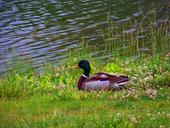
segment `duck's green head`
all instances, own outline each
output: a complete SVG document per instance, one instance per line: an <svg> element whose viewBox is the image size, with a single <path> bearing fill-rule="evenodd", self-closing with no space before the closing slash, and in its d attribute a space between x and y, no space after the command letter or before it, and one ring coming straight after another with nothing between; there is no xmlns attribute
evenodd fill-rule
<svg viewBox="0 0 170 128"><path fill-rule="evenodd" d="M88 77L89 77L90 71L91 70L89 62L86 60L82 60L78 63L78 67L84 70L84 73L83 74Z"/></svg>

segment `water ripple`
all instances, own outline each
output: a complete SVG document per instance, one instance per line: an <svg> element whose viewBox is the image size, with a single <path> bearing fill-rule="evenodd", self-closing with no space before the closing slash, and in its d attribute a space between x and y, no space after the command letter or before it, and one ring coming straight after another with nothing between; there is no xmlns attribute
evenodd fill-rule
<svg viewBox="0 0 170 128"><path fill-rule="evenodd" d="M26 59L31 59L35 61L35 66L40 66L47 62L60 63L66 56L64 52L71 48L75 48L79 47L82 37L89 40L92 46L95 41L100 40L101 36L100 29L101 27L105 28L105 24L107 23L108 12L110 14L112 19L119 23L127 22L133 17L137 17L140 15L139 11L139 7L144 7L148 5L148 2L144 0L144 2L135 2L132 0L123 1L121 0L109 1L97 0L84 0L76 1L70 0L66 1L58 0L38 0L34 1L30 0L6 0L3 4L3 11L0 10L0 65L1 63L0 71L4 68L7 62L10 61L14 53L19 57L24 57L26 61ZM128 33L136 30L134 29L124 30L124 33ZM103 43L100 44L102 47Z"/></svg>

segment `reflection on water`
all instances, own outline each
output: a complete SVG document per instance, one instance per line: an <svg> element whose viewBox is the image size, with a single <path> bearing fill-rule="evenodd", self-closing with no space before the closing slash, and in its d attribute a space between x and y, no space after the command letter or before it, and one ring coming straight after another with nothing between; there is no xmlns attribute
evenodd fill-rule
<svg viewBox="0 0 170 128"><path fill-rule="evenodd" d="M140 9L147 10L151 5L152 1L144 0L140 1L128 0L124 1L124 0L78 0L80 1L70 0L65 1L59 0L12 0L5 0L0 2L0 59L1 71L6 66L6 62L10 62L13 55L18 56L24 57L26 59L32 59L36 65L43 64L47 62L51 62L58 63L63 60L65 56L64 53L70 48L74 48L79 47L81 39L80 37L84 37L90 41L91 45L97 40L99 39L101 35L100 30L102 26L104 27L107 21L108 14L110 15L110 19L114 20L118 22L125 22L129 20L133 17L140 15ZM166 4L166 0L161 0L160 4L156 4L158 9L156 10L161 10ZM135 31L133 30L128 30L124 32Z"/></svg>

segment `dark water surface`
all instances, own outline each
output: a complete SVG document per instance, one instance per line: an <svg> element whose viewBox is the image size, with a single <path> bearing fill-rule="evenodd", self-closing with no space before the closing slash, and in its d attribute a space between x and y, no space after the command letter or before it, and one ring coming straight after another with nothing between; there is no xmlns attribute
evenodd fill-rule
<svg viewBox="0 0 170 128"><path fill-rule="evenodd" d="M2 72L8 62L9 64L13 55L23 57L26 59L32 59L36 65L41 65L47 62L60 63L66 56L66 51L71 48L75 48L79 47L83 36L85 38L93 45L100 37L101 35L100 28L107 23L107 18L109 13L111 19L119 21L124 20L130 20L130 17L134 17L139 15L141 9L147 11L152 5L159 11L163 9L167 4L167 0L161 0L158 2L151 0L85 0L3 0L5 1L0 0L0 66L0 71Z"/></svg>

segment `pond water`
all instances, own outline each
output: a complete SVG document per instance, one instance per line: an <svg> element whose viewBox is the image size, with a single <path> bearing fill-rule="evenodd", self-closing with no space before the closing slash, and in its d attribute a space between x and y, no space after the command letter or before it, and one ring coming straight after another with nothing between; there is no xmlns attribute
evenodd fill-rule
<svg viewBox="0 0 170 128"><path fill-rule="evenodd" d="M91 0L3 0L5 1L0 0L0 66L1 73L11 59L13 55L23 57L26 59L31 59L34 61L35 65L40 66L48 62L56 63L60 63L66 56L66 51L71 48L78 48L83 37L90 42L92 46L101 36L100 27L105 25L107 22L108 13L112 20L117 20L118 22L124 19L124 21L129 20L132 16L134 17L139 15L141 9L145 11L149 9L153 6L159 11L163 9L167 4L167 0L162 0L153 3L153 0ZM99 46L103 44L99 42Z"/></svg>

